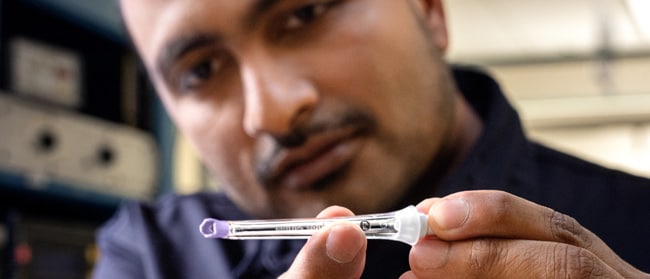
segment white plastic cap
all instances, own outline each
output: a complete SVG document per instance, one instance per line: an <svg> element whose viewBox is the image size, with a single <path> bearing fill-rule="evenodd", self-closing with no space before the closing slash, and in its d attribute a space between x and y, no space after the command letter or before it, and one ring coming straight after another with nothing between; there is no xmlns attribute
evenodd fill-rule
<svg viewBox="0 0 650 279"><path fill-rule="evenodd" d="M418 211L415 206L411 205L395 213L397 234L395 239L413 246L416 243L427 234L428 228L426 215Z"/></svg>

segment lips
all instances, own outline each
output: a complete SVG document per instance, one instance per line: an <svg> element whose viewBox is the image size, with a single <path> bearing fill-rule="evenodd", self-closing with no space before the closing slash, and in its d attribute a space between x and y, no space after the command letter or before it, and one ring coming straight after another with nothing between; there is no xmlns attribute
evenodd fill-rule
<svg viewBox="0 0 650 279"><path fill-rule="evenodd" d="M286 149L277 154L271 161L269 182L274 186L293 190L304 191L317 188L318 182L322 181L340 172L354 158L361 146L361 140L359 136L359 130L352 126L348 126L330 130L326 130L310 136L304 145L296 148Z"/></svg>

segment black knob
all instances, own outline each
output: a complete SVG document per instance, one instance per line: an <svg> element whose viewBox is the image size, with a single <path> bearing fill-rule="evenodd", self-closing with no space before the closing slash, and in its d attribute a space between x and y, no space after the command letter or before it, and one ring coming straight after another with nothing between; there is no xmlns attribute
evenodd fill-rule
<svg viewBox="0 0 650 279"><path fill-rule="evenodd" d="M42 152L50 152L54 150L56 148L57 144L57 138L55 134L51 131L47 129L43 130L42 130L38 136L37 141L37 149Z"/></svg>
<svg viewBox="0 0 650 279"><path fill-rule="evenodd" d="M115 161L116 154L114 150L110 146L106 145L100 147L97 154L98 158L97 158L100 164L103 165L107 166L111 164Z"/></svg>

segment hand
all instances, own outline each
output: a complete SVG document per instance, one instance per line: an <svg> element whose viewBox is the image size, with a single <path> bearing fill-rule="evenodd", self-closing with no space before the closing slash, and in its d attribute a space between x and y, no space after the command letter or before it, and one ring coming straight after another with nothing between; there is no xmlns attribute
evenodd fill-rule
<svg viewBox="0 0 650 279"><path fill-rule="evenodd" d="M281 275L280 278L359 278L362 274L365 263L367 241L365 236L359 227L351 223L342 221L322 229L310 237L299 253L288 271ZM324 218L342 216L350 216L354 215L351 211L342 207L332 206L322 211L317 217Z"/></svg>
<svg viewBox="0 0 650 279"><path fill-rule="evenodd" d="M435 198L425 200L416 207L422 212L428 212L428 226L435 233L435 237L427 237L416 244L411 250L409 258L411 270L403 274L400 278L597 278L648 278L649 276L629 265L619 257L598 237L583 227L571 217L504 192L494 191L470 191L453 194L441 199Z"/></svg>

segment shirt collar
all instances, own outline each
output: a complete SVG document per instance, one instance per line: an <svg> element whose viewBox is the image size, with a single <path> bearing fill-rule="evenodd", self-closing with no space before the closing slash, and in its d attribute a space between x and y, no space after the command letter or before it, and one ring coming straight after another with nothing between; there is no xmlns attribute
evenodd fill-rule
<svg viewBox="0 0 650 279"><path fill-rule="evenodd" d="M495 80L476 68L456 66L453 69L453 74L459 88L465 98L481 119L484 126L482 133L466 159L442 184L436 194L441 196L464 190L489 189L499 189L526 197L534 194L539 188L533 187L534 175L533 160L529 158L530 143L526 138L518 114L509 103Z"/></svg>

